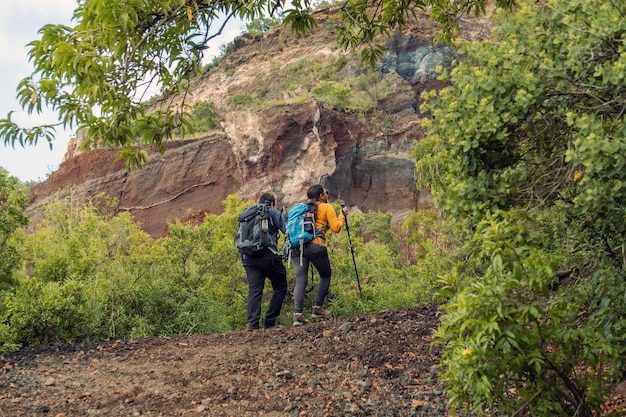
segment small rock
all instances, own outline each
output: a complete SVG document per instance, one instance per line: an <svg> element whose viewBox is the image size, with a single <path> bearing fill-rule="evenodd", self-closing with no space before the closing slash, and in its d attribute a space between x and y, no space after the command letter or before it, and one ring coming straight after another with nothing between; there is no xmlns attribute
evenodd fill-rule
<svg viewBox="0 0 626 417"><path fill-rule="evenodd" d="M412 406L415 408L421 408L427 405L426 401L414 399L412 401Z"/></svg>
<svg viewBox="0 0 626 417"><path fill-rule="evenodd" d="M356 413L361 411L359 406L357 404L353 403L350 403L346 404L343 411L345 412L343 413Z"/></svg>
<svg viewBox="0 0 626 417"><path fill-rule="evenodd" d="M344 331L346 331L350 330L352 326L352 322L347 322L339 326L338 330L346 332Z"/></svg>
<svg viewBox="0 0 626 417"><path fill-rule="evenodd" d="M286 370L285 371L281 371L276 373L276 377L281 378L287 379L291 379L293 378L293 374L290 371Z"/></svg>
<svg viewBox="0 0 626 417"><path fill-rule="evenodd" d="M51 377L49 377L44 381L44 385L47 386L54 386L56 381L55 382L55 378Z"/></svg>

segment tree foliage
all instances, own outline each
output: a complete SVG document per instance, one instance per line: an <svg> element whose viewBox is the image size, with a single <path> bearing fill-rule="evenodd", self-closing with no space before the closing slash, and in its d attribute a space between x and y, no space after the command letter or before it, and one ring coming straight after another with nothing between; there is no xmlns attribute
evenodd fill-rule
<svg viewBox="0 0 626 417"><path fill-rule="evenodd" d="M254 38L262 37L264 33L271 29L273 27L281 24L282 22L280 18L276 17L260 17L249 22L246 26L246 31Z"/></svg>
<svg viewBox="0 0 626 417"><path fill-rule="evenodd" d="M78 3L73 15L74 26L48 24L40 29L40 38L30 43L29 57L34 67L33 74L19 83L17 96L21 107L29 113L40 113L46 106L57 114L61 125L66 128L85 131L84 148L111 147L120 149L118 158L125 158L129 169L143 165L148 155L134 145L154 145L163 153L167 142L186 122L185 103L172 98L184 96L192 79L200 74L202 58L209 40L220 35L228 21L233 18L251 22L279 17L297 33L305 33L316 28L309 0L277 1L214 1L180 0L133 1L121 0L85 0ZM483 12L487 0L436 0L384 1L357 0L342 2L339 9L341 23L338 32L342 46L352 48L368 45L363 51L363 59L372 63L381 56L384 48L375 42L379 35L387 35L394 29L400 29L416 10L429 8L434 18L441 22L446 36L454 31L457 16L467 12ZM44 138L52 145L57 125L51 124L24 128L15 123L10 112L7 118L0 120L0 134L6 143L26 146ZM144 99L156 92L161 96L147 107ZM509 7L514 0L496 0L498 6Z"/></svg>
<svg viewBox="0 0 626 417"><path fill-rule="evenodd" d="M187 120L187 122L181 129L177 129L176 133L182 137L186 134L199 134L209 132L220 127L219 118L219 113L214 103L213 102L197 101L191 107L191 111Z"/></svg>
<svg viewBox="0 0 626 417"><path fill-rule="evenodd" d="M28 196L24 187L17 178L10 176L5 169L0 168L0 260L0 289L11 283L11 278L13 270L19 263L19 255L18 248L15 238L16 232L29 223L29 219L24 212L28 201Z"/></svg>
<svg viewBox="0 0 626 417"><path fill-rule="evenodd" d="M450 298L437 340L445 345L443 359L452 405L478 411L496 409L505 414L592 416L598 409L606 392L606 382L617 379L624 371L625 270L626 146L626 76L626 8L622 2L555 0L544 2L525 1L514 14L500 15L493 41L460 43L460 52L467 57L442 78L452 83L451 87L425 95L424 110L432 111L428 140L415 151L425 181L431 181L439 209L463 227L472 269L445 274ZM564 275L570 280L558 284Z"/></svg>

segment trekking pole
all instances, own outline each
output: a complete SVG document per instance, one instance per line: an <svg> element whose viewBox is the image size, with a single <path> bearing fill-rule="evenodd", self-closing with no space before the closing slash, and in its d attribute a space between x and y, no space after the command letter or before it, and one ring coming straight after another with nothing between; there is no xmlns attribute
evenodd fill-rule
<svg viewBox="0 0 626 417"><path fill-rule="evenodd" d="M356 277L360 298L362 308L364 314L365 313L365 309L364 305L361 285L358 273L355 257L354 249L352 243L349 225L348 220L348 216L344 213L345 222L346 230L348 235L349 245L351 253L355 271ZM342 208L346 205L342 204L341 206Z"/></svg>

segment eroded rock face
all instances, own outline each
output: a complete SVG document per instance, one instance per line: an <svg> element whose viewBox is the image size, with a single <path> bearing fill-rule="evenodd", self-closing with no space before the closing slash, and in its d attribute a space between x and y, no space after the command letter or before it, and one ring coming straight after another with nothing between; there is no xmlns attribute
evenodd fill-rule
<svg viewBox="0 0 626 417"><path fill-rule="evenodd" d="M76 184L76 196L86 199L103 192L119 199L117 211L130 211L145 231L156 237L166 234L166 223L199 211L222 212L222 201L230 194L238 194L244 198L257 200L263 192L274 192L281 205L291 205L305 198L306 190L312 184L322 181L331 191L331 198L341 198L350 206L364 211L373 210L400 212L418 208L421 204L413 180L414 163L408 156L412 143L418 139L419 131L415 125L407 124L403 135L389 136L371 130L371 126L354 115L326 108L313 100L301 104L256 111L231 112L224 117L223 126L225 133L194 140L172 142L163 156L151 151L148 163L141 169L128 173L122 162L113 163L115 152L102 150L79 154L66 160L46 181L34 187L29 213L38 221L36 205L61 188Z"/></svg>
<svg viewBox="0 0 626 417"><path fill-rule="evenodd" d="M270 31L264 38L250 43L244 39L238 43L239 49L225 59L223 68L218 67L201 76L187 101L201 100L212 101L221 110L221 130L197 139L170 142L164 155L148 149L150 161L141 169L128 173L122 161L114 163L116 151L101 150L84 153L79 149L81 138L71 142L60 168L44 182L33 187L28 211L35 226L40 218L37 206L61 189L73 185L75 196L86 199L100 193L105 193L118 199L117 211L130 211L145 231L157 238L167 233L167 223L200 212L222 213L222 201L230 194L237 194L246 199L257 200L263 192L272 192L277 196L279 205L290 205L305 199L306 190L311 184L322 183L331 191L331 199L340 198L350 207L363 211L390 211L399 219L414 210L432 206L429 193L415 189L414 162L410 157L411 148L422 136L419 93L442 85L435 78L435 65L449 66L456 55L453 50L432 44L432 26L424 24L410 27L408 33L395 35L388 43L389 51L378 67L379 72L397 74L391 83L395 91L378 100L376 109L364 113L346 112L313 100L255 110L228 110L227 97L252 90L262 82L270 91L280 83L272 69L304 58L319 60L332 58L343 52L328 46L333 37L322 31L303 40L286 30ZM359 74L358 66L352 64L341 69L346 73Z"/></svg>
<svg viewBox="0 0 626 417"><path fill-rule="evenodd" d="M446 45L435 45L432 40L419 34L405 34L395 33L387 43L388 50L384 57L377 65L377 69L383 73L396 72L404 79L414 84L435 79L438 75L435 69L439 66L450 70L452 61L459 58L456 52L453 48Z"/></svg>

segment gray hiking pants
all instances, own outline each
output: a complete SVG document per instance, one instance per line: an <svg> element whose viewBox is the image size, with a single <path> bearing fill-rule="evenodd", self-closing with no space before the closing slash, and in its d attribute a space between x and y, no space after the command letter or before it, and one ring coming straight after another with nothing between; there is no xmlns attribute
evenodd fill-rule
<svg viewBox="0 0 626 417"><path fill-rule="evenodd" d="M314 305L323 306L324 301L329 291L331 276L331 267L326 247L313 243L305 245L301 258L300 253L300 249L292 249L291 254L291 262L294 266L295 274L295 284L293 292L294 302L294 312L298 313L302 313L305 294L308 283L308 272L310 264L314 266L320 275L320 281L318 285Z"/></svg>

